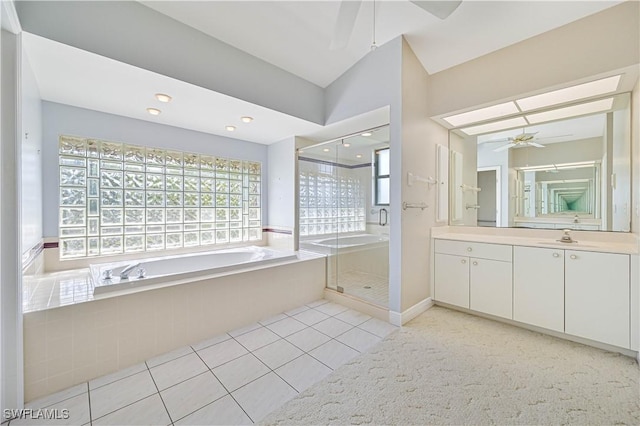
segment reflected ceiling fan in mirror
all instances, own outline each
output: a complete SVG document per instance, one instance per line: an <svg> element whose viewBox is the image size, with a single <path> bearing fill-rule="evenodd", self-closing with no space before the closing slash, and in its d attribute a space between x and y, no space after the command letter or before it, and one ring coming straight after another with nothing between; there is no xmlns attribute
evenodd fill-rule
<svg viewBox="0 0 640 426"><path fill-rule="evenodd" d="M489 140L480 143L480 144L487 143L497 143L508 142L508 143L493 150L495 152L500 152L512 148L520 148L529 146L537 148L544 148L545 146L535 141L569 136L571 135L560 135L541 138L537 138L536 135L540 132L527 132L523 129L522 133L515 136L505 138Z"/></svg>
<svg viewBox="0 0 640 426"><path fill-rule="evenodd" d="M330 50L337 50L345 48L348 44L363 0L341 0L337 17L330 46ZM443 20L450 16L461 4L463 0L446 0L442 1L422 0L409 0L410 2L438 18ZM375 0L373 0L373 42L371 46L372 50L376 49L375 36Z"/></svg>

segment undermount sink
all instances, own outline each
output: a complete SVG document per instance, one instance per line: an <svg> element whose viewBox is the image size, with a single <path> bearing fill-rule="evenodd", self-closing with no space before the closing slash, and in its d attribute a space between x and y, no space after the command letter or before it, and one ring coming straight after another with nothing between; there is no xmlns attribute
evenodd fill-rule
<svg viewBox="0 0 640 426"><path fill-rule="evenodd" d="M593 247L597 247L595 246L590 244L586 244L578 241L569 242L553 241L540 241L542 242L538 242L538 244L543 245L547 245L555 247L571 248L582 247L588 248Z"/></svg>

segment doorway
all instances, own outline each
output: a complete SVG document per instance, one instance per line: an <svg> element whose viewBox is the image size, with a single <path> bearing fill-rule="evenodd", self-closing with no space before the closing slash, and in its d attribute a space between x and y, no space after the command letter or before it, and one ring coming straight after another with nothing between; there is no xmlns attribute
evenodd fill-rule
<svg viewBox="0 0 640 426"><path fill-rule="evenodd" d="M477 225L484 227L499 227L501 214L500 209L501 202L500 179L500 166L488 167L478 168L477 173L477 186L482 189L478 194L477 200L479 207L477 217Z"/></svg>

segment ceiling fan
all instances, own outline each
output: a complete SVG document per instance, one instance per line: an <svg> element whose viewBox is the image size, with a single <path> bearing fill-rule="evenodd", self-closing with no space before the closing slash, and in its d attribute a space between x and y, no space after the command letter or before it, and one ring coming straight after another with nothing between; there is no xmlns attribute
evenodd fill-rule
<svg viewBox="0 0 640 426"><path fill-rule="evenodd" d="M353 31L358 13L362 4L362 0L341 0L340 6L333 33L333 37L330 46L331 50L338 50L346 47ZM428 0L408 0L412 3L440 19L445 19L455 11L462 2L462 0L446 0L442 1ZM372 48L375 48L375 0L374 1L373 41Z"/></svg>
<svg viewBox="0 0 640 426"><path fill-rule="evenodd" d="M520 147L530 146L538 148L544 148L545 146L533 141L537 140L534 136L539 132L526 132L522 131L524 132L514 137L510 137L502 139L486 141L489 142L509 142L508 144L504 145L493 150L495 152L500 152L511 148Z"/></svg>

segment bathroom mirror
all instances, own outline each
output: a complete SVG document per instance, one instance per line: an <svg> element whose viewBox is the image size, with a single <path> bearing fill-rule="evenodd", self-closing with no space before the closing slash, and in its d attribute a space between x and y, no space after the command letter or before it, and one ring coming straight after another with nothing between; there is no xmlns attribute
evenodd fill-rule
<svg viewBox="0 0 640 426"><path fill-rule="evenodd" d="M451 225L593 230L629 232L631 217L631 176L630 95L626 93L607 98L606 107L595 113L561 118L563 109L543 111L548 120L521 127L470 136L460 129L449 130L450 166L449 221Z"/></svg>

